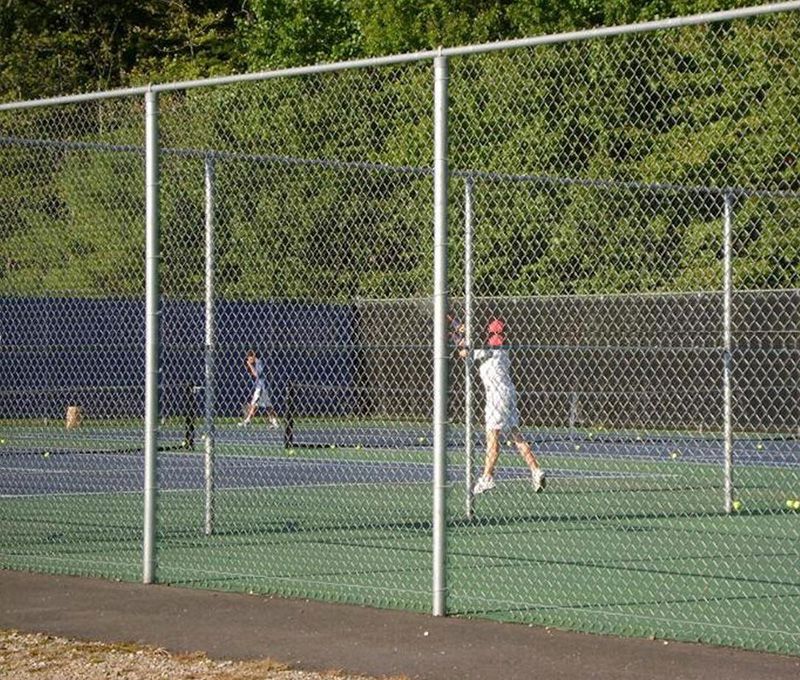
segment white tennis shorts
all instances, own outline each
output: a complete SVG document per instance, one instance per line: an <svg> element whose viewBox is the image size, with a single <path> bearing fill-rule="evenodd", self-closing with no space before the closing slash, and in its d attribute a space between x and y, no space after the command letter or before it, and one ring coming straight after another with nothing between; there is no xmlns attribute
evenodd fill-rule
<svg viewBox="0 0 800 680"><path fill-rule="evenodd" d="M519 426L519 415L517 404L516 391L513 386L499 385L486 390L485 425L487 430L508 430Z"/></svg>
<svg viewBox="0 0 800 680"><path fill-rule="evenodd" d="M272 402L270 392L265 383L260 382L256 384L251 401L251 405L255 405L262 408L272 407Z"/></svg>

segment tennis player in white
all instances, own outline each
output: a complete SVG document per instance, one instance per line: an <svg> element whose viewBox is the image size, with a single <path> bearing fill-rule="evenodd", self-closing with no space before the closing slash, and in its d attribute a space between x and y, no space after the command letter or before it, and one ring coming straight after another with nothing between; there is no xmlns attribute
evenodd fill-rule
<svg viewBox="0 0 800 680"><path fill-rule="evenodd" d="M269 387L266 381L265 368L263 360L258 357L257 353L253 350L249 350L246 355L246 367L254 382L253 394L249 406L247 414L244 419L239 425L243 427L248 426L260 407L266 409L266 414L270 421L270 427L276 430L279 426L277 417L272 404Z"/></svg>
<svg viewBox="0 0 800 680"><path fill-rule="evenodd" d="M484 386L486 399L485 414L486 440L486 454L483 473L474 486L473 494L477 495L495 488L494 472L500 451L500 438L503 432L508 432L517 449L530 469L533 488L536 493L545 488L546 482L545 475L530 447L519 429L519 417L516 390L511 378L509 352L506 344L505 325L502 319L495 318L487 325L487 342L488 348L475 350L472 354L474 360L478 363L480 375ZM470 352L465 347L458 352L462 358L466 358Z"/></svg>

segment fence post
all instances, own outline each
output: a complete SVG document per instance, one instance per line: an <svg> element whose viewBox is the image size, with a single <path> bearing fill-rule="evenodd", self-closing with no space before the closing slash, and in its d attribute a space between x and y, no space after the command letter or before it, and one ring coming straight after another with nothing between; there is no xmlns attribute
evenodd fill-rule
<svg viewBox="0 0 800 680"><path fill-rule="evenodd" d="M159 398L160 387L159 372L160 312L161 314L159 272L160 256L159 201L159 155L158 94L149 88L145 94L145 109L146 223L146 341L144 472L143 563L142 577L145 584L154 583L156 576L156 544L158 427L160 411Z"/></svg>
<svg viewBox="0 0 800 680"><path fill-rule="evenodd" d="M464 320L464 335L465 343L468 353L464 361L465 373L465 505L466 519L472 519L473 513L472 476L473 454L472 369L472 336L473 314L472 288L473 280L473 230L474 208L474 179L468 176L465 180L465 230L464 237L465 241L464 286L465 313Z"/></svg>
<svg viewBox="0 0 800 680"><path fill-rule="evenodd" d="M215 463L214 458L215 436L214 410L215 404L215 360L216 344L214 266L215 246L214 230L215 214L215 160L212 153L205 157L204 169L205 177L205 384L204 415L205 433L204 456L205 490L205 535L211 535L214 530Z"/></svg>
<svg viewBox="0 0 800 680"><path fill-rule="evenodd" d="M733 197L731 193L726 193L724 199L724 224L723 235L724 261L723 284L723 394L724 422L723 426L724 436L724 509L726 513L732 513L734 488L733 479L733 441L732 418L732 328L732 239Z"/></svg>
<svg viewBox="0 0 800 680"><path fill-rule="evenodd" d="M448 205L448 59L440 55L434 59L434 291L434 381L433 448L433 616L443 616L446 612L446 554L445 550L446 512L446 458L448 403L448 349L447 345L448 267L447 249L448 233L447 213Z"/></svg>

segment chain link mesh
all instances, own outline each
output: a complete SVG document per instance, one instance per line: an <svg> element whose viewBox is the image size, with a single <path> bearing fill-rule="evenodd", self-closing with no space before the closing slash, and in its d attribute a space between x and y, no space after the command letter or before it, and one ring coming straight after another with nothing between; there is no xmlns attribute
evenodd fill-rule
<svg viewBox="0 0 800 680"><path fill-rule="evenodd" d="M800 265L798 13L450 59L449 285L451 298L446 577L450 613L614 633L698 640L798 654L798 582ZM160 96L161 347L157 554L158 580L171 583L429 610L432 576L433 249L433 74L429 61L165 93ZM140 577L144 406L144 106L132 98L0 116L0 211L2 335L0 486L0 566L134 579Z"/></svg>
<svg viewBox="0 0 800 680"><path fill-rule="evenodd" d="M470 348L486 347L488 324L499 318L505 324L502 348L491 352L511 358L513 385L483 357L470 351L461 369L476 377L472 391L474 495L466 484L454 484L450 502L449 605L455 612L599 631L788 649L797 637L795 607L798 524L791 503L798 484L798 244L796 156L800 139L792 110L797 94L796 16L598 40L452 60L451 194L457 216L470 206L473 256L470 273L464 263L465 217L455 217L452 290L472 286L470 304L457 299L456 317L473 321ZM502 431L498 463L490 442L497 424L485 420L515 393L520 428ZM731 473L726 483L725 370L730 380ZM535 493L537 463L549 482L544 493ZM726 512L725 484L732 484L731 515ZM537 460L529 461L517 439L527 442ZM730 287L726 287L726 252L730 253ZM470 380L467 375L452 384L457 392ZM459 527L457 519L472 514L472 523ZM726 204L731 236L726 251Z"/></svg>
<svg viewBox="0 0 800 680"><path fill-rule="evenodd" d="M365 70L228 88L162 100L161 126L164 145L178 149L200 137L211 153L165 153L162 169L163 196L164 320L165 381L195 385L206 436L213 436L213 480L206 478L204 445L176 466L162 466L162 488L176 491L162 496L159 569L162 577L174 582L425 609L429 601L431 501L429 443L431 388L423 389L430 370L431 237L430 233L431 175L406 135L421 126L421 143L431 136L430 103L415 96L428 74L427 64L405 69ZM214 292L213 378L204 374L204 239L204 174L213 204ZM196 109L208 111L210 103L219 107L194 133ZM179 490L186 476L209 482ZM425 359L411 363L405 358L417 352Z"/></svg>
<svg viewBox="0 0 800 680"><path fill-rule="evenodd" d="M142 534L142 471L144 336L143 220L144 206L143 122L139 102L115 101L49 108L0 117L0 212L2 336L0 344L0 563L6 567L135 579L140 575Z"/></svg>

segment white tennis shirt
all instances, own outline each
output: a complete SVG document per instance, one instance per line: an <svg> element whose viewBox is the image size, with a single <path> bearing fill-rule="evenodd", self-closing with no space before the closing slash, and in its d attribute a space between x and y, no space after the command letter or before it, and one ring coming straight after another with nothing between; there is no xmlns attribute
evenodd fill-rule
<svg viewBox="0 0 800 680"><path fill-rule="evenodd" d="M511 376L509 351L503 347L495 349L482 349L473 351L473 358L479 365L479 371L486 395L485 419L486 429L499 430L504 430L517 427L519 422L516 392Z"/></svg>

